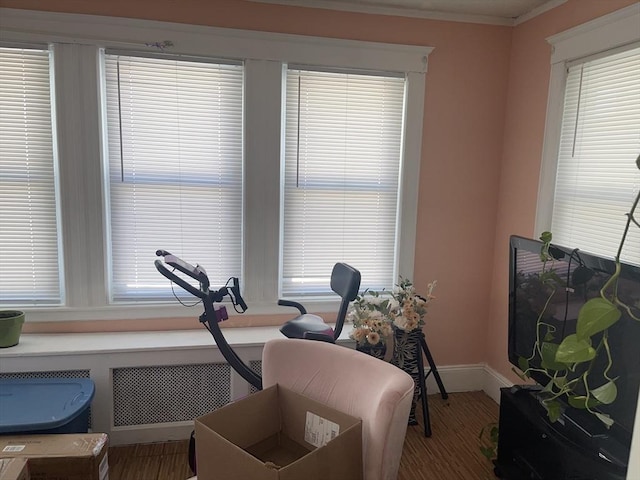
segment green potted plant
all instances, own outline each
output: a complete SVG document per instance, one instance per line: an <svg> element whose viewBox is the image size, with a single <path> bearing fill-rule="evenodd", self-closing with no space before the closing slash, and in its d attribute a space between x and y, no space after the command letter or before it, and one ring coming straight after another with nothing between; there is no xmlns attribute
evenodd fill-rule
<svg viewBox="0 0 640 480"><path fill-rule="evenodd" d="M0 348L10 347L18 344L25 318L24 312L16 310L0 310Z"/></svg>
<svg viewBox="0 0 640 480"><path fill-rule="evenodd" d="M545 231L540 238L543 243L540 256L544 266L542 274L535 279L539 285L534 290L539 293L544 292L541 299L543 305L536 323L537 338L531 356L519 358L519 368L523 373L515 372L524 379L528 379L533 368L529 363L536 354L542 359L542 367L536 367L536 371L544 373L549 380L543 389L546 398L542 402L551 421L557 420L562 413L561 397L567 398L571 407L583 409L594 415L608 427L614 422L609 416L592 409L600 405L613 403L617 396L616 379L609 374L613 362L608 339L608 329L621 319L623 311L631 318L640 322L639 305L628 305L621 300L618 287L621 270L620 257L632 224L640 227L640 223L634 216L640 200L639 191L630 210L614 261L616 270L602 285L597 296L588 300L579 311L575 332L565 336L558 343L553 326L545 322L546 310L549 302L557 290L567 287L553 269L553 257L550 253L552 234ZM599 355L606 359L606 365L600 371L595 372L596 359ZM640 170L640 155L635 163Z"/></svg>
<svg viewBox="0 0 640 480"><path fill-rule="evenodd" d="M497 453L499 433L499 428L498 423L492 422L483 427L480 432L478 437L480 444L480 450L483 456L492 462L497 458Z"/></svg>

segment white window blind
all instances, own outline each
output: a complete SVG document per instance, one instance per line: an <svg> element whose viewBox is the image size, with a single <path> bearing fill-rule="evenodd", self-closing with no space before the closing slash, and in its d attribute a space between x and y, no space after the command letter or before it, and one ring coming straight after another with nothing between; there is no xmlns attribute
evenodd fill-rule
<svg viewBox="0 0 640 480"><path fill-rule="evenodd" d="M405 79L401 77L307 70L290 68L287 73L286 98L286 131L283 223L284 227L281 288L282 295L311 295L328 293L331 269L336 262L343 261L360 270L362 275L362 288L391 288L395 280L399 185L402 149Z"/></svg>
<svg viewBox="0 0 640 480"><path fill-rule="evenodd" d="M213 285L225 284L229 277L241 275L242 235L242 137L243 69L241 65L163 58L147 58L106 52L105 59L108 154L110 253L110 287L112 300L167 298L172 295L170 284L154 268L155 250L162 248L206 269Z"/></svg>
<svg viewBox="0 0 640 480"><path fill-rule="evenodd" d="M40 304L61 304L62 297L57 215L50 86L50 55L47 49L0 47L0 304L22 306Z"/></svg>
<svg viewBox="0 0 640 480"><path fill-rule="evenodd" d="M634 163L640 152L640 47L570 66L568 73L557 172L552 224L553 243L611 257L616 255L630 209L640 187L640 172ZM632 225L621 257L624 261L640 264L640 229Z"/></svg>

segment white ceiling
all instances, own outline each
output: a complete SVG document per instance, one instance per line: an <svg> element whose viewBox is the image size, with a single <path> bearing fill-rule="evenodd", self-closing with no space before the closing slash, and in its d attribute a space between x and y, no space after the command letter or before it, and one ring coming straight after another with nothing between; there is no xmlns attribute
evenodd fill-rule
<svg viewBox="0 0 640 480"><path fill-rule="evenodd" d="M257 2L285 4L337 10L405 16L410 17L439 19L444 20L507 25L513 25L542 13L563 3L568 0L252 0Z"/></svg>

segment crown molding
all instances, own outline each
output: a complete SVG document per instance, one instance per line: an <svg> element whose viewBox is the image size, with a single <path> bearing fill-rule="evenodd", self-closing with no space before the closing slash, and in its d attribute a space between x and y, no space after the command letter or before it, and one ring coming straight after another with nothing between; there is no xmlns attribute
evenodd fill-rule
<svg viewBox="0 0 640 480"><path fill-rule="evenodd" d="M508 18L490 15L468 14L445 12L431 10L373 5L368 5L352 2L346 2L339 0L249 0L253 2L273 4L340 11L370 14L394 16L466 23L472 23L505 26L515 26L569 1L567 0L554 0L531 11L524 15L514 18Z"/></svg>
<svg viewBox="0 0 640 480"><path fill-rule="evenodd" d="M640 1L616 11L551 36L546 39L553 48L551 59L552 64L569 61L640 41Z"/></svg>
<svg viewBox="0 0 640 480"><path fill-rule="evenodd" d="M527 13L516 18L513 25L518 25L538 16L563 4L569 0L554 0L545 4Z"/></svg>

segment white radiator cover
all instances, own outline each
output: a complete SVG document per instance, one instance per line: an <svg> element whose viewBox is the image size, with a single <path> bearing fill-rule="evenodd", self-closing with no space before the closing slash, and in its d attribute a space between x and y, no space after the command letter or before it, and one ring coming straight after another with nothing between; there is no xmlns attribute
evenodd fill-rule
<svg viewBox="0 0 640 480"><path fill-rule="evenodd" d="M193 429L193 419L256 391L230 368L207 332L184 331L180 332L147 332L107 334L22 335L19 346L0 350L0 378L90 377L95 383L96 392L91 405L91 431L108 433L110 445L145 443L187 439ZM448 392L483 390L498 399L499 387L509 385L506 380L482 364L473 365L437 366ZM283 338L277 329L260 328L248 329L226 329L225 334L240 358L256 373L260 373L263 344L271 338ZM439 393L432 376L427 379L427 388L430 394ZM352 346L347 338L340 342Z"/></svg>

